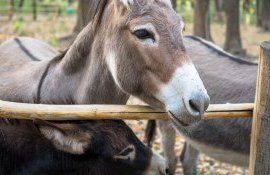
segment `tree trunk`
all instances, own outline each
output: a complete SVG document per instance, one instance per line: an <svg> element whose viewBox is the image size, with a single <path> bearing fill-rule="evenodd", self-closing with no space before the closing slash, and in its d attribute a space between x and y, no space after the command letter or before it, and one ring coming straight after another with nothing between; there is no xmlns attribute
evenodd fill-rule
<svg viewBox="0 0 270 175"><path fill-rule="evenodd" d="M212 39L210 29L210 21L209 4L209 0L196 0L195 6L194 17L195 15L194 30L194 35L199 36L208 40L212 41Z"/></svg>
<svg viewBox="0 0 270 175"><path fill-rule="evenodd" d="M174 9L177 10L177 0L171 0L172 4Z"/></svg>
<svg viewBox="0 0 270 175"><path fill-rule="evenodd" d="M262 27L262 1L260 0L256 0L256 10L257 20L256 24L258 27Z"/></svg>
<svg viewBox="0 0 270 175"><path fill-rule="evenodd" d="M10 22L13 18L14 10L15 3L14 5L14 0L9 0L9 13L8 11L9 16L9 20Z"/></svg>
<svg viewBox="0 0 270 175"><path fill-rule="evenodd" d="M33 16L33 20L36 21L37 19L37 0L32 0Z"/></svg>
<svg viewBox="0 0 270 175"><path fill-rule="evenodd" d="M226 37L224 49L229 52L239 55L243 55L245 54L245 50L242 47L240 32L240 19L239 21L240 15L240 0L226 0L226 3L223 4L226 15L227 20L226 21Z"/></svg>
<svg viewBox="0 0 270 175"><path fill-rule="evenodd" d="M19 3L19 8L22 8L24 4L24 0L20 0Z"/></svg>
<svg viewBox="0 0 270 175"><path fill-rule="evenodd" d="M222 6L223 2L222 4L222 0L215 0L215 4L216 14L216 21L220 23L224 23L225 19L224 21L224 14Z"/></svg>
<svg viewBox="0 0 270 175"><path fill-rule="evenodd" d="M87 25L89 21L89 9L90 1L88 0L79 0L78 3L79 1L77 16L77 20L76 25L74 29L74 33L79 33L83 28L83 27Z"/></svg>
<svg viewBox="0 0 270 175"><path fill-rule="evenodd" d="M266 31L270 31L270 1L268 0L262 0L262 28Z"/></svg>

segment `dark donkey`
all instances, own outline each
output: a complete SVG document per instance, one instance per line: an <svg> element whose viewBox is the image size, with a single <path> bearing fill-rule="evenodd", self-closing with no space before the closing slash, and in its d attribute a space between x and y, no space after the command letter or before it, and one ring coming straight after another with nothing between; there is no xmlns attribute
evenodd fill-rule
<svg viewBox="0 0 270 175"><path fill-rule="evenodd" d="M0 119L0 174L3 175L59 175L63 174L86 175L166 175L166 169L165 162L162 158L155 154L138 139L127 125L122 121L96 121L62 122L55 122L51 123L39 120L31 121L6 119Z"/></svg>
<svg viewBox="0 0 270 175"><path fill-rule="evenodd" d="M143 100L152 106L164 109L173 113L172 117L181 123L190 124L199 120L209 104L209 98L196 70L186 53L182 38L183 23L181 19L172 8L170 1L152 0L101 0L91 2L90 16L93 16L91 21L78 36L75 41L66 52L53 58L57 53L50 47L36 40L27 38L18 38L7 41L0 46L0 99L10 101L30 103L65 104L125 104L129 95L133 95ZM42 58L44 61L35 61Z"/></svg>
<svg viewBox="0 0 270 175"><path fill-rule="evenodd" d="M218 47L207 41L197 37L190 37L184 37L184 41L188 54L192 59L209 93L211 99L211 103L215 104L234 103L254 103L256 85L257 69L257 64L243 60L243 59L236 57L225 52ZM175 128L179 131L180 135L184 137L186 141L186 144L180 158L183 165L184 175L195 175L197 162L200 151L209 156L224 162L240 166L248 166L250 144L251 124L253 119L217 119L215 120L203 120L196 124L189 127L184 127L178 123L174 123ZM176 157L174 151L175 132L171 127L171 123L159 122L160 129L162 130L162 137L165 154L165 158L168 159L171 171L174 171ZM150 136L148 142L152 142Z"/></svg>

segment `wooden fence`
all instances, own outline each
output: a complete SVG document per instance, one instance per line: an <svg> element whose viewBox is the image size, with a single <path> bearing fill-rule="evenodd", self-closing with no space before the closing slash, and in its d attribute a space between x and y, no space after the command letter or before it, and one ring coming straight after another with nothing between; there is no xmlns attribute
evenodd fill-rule
<svg viewBox="0 0 270 175"><path fill-rule="evenodd" d="M256 97L255 104L235 104L211 105L205 114L205 119L226 118L253 117L252 136L250 158L250 175L270 175L270 42L262 42L260 49L260 55L259 68L257 82ZM140 120L144 119L149 120L154 119L163 120L167 120L168 116L164 111L153 109L147 106L139 106L107 105L55 105L33 104L17 103L0 101L0 117L4 117L24 119L39 118L47 120L76 120L109 119L123 119Z"/></svg>
<svg viewBox="0 0 270 175"><path fill-rule="evenodd" d="M259 67L257 81L256 96L255 103L255 107L253 115L254 116L253 120L252 131L251 145L250 156L250 168L249 166L250 175L270 175L270 41L262 43L260 48Z"/></svg>
<svg viewBox="0 0 270 175"><path fill-rule="evenodd" d="M36 104L16 103L10 102L0 101L0 117L16 118L21 119L29 119L38 118L48 120L85 120L108 119L114 119L137 120L155 120L153 119L162 120L168 120L167 112L151 108L149 106L127 105L52 105ZM210 105L205 115L205 119L222 118L251 117L252 117L253 109L254 104L225 104L223 105Z"/></svg>

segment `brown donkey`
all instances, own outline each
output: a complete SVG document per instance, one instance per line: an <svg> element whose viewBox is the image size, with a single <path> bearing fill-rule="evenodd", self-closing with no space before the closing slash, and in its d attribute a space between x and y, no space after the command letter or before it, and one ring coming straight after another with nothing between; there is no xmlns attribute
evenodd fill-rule
<svg viewBox="0 0 270 175"><path fill-rule="evenodd" d="M7 41L0 46L0 99L10 101L30 103L63 104L125 104L129 95L134 95L154 107L162 108L173 113L172 117L180 123L186 125L200 120L201 116L208 106L209 98L198 74L186 53L182 38L183 21L173 10L170 1L152 0L101 0L99 1L91 1L91 9L89 13L93 17L91 21L78 36L75 41L66 52L60 55L49 46L39 41L28 38L18 38Z"/></svg>
<svg viewBox="0 0 270 175"><path fill-rule="evenodd" d="M152 0L102 0L93 2L93 14L93 19L82 31L66 53L60 55L51 60L36 62L29 60L36 54L47 57L53 52L50 47L46 47L35 40L19 38L7 41L0 46L0 98L3 100L33 103L78 104L125 104L130 94L134 95L154 107L163 108L173 113L177 121L187 125L200 120L209 103L209 98L202 82L190 59L186 53L182 36L183 23L181 19L172 8L170 1ZM25 43L29 49L21 49L21 45ZM32 57L28 56L25 53L31 53Z"/></svg>

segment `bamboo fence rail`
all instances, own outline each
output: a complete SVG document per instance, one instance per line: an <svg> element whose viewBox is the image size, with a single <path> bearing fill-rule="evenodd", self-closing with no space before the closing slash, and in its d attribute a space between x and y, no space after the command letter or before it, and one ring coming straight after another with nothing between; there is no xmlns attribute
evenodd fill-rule
<svg viewBox="0 0 270 175"><path fill-rule="evenodd" d="M55 105L35 104L17 103L4 101L0 101L0 117L10 118L25 119L29 119L38 118L46 120L83 120L106 119L115 119L138 120L151 120L155 119L160 120L167 120L168 116L166 112L161 110L154 109L148 106L130 105ZM218 104L214 105L210 105L207 111L204 116L205 119L226 118L239 118L252 117L253 108L254 104Z"/></svg>

